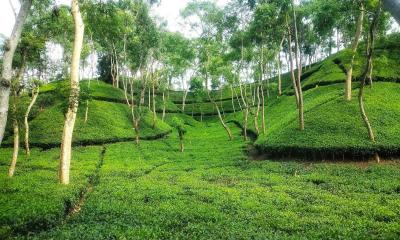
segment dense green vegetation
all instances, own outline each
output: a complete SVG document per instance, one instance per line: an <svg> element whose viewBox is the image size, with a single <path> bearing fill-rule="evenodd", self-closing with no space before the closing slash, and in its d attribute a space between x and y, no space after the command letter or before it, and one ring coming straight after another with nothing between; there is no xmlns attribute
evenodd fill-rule
<svg viewBox="0 0 400 240"><path fill-rule="evenodd" d="M400 54L400 36L391 16L399 22L400 5L390 0L230 0L223 4L217 1L191 0L180 11L180 19L185 25L182 32L170 32L168 21L159 18L154 10L166 4L158 0L71 1L70 6L47 0L19 1L15 15L13 34L1 41L0 126L0 239L400 239L400 125Z"/></svg>
<svg viewBox="0 0 400 240"><path fill-rule="evenodd" d="M76 134L73 141L76 145L85 144L99 144L107 142L113 142L133 140L135 135L131 118L130 108L125 104L113 101L118 98L122 103L125 99L122 91L100 81L98 82L92 81L89 94L93 100L89 101L88 122L84 122L86 102L82 101L77 115ZM36 114L31 114L35 117L30 121L31 129L31 145L45 148L59 146L61 138L65 107L66 102L62 102L63 95L55 91L51 92L54 85L66 84L63 82L49 84L43 87L44 90L38 100L46 99L49 104L41 109L36 109ZM152 115L150 111L146 110L143 114L140 137L144 139L156 138L165 135L172 130L170 127L158 118L154 129L152 126ZM12 134L5 141L6 145L12 145ZM87 83L83 81L83 87ZM103 100L94 100L98 98Z"/></svg>
<svg viewBox="0 0 400 240"><path fill-rule="evenodd" d="M53 149L45 151L34 149L32 153L32 157L27 158L22 152L21 160L16 171L15 178L10 179L5 173L8 168L12 153L11 149L1 148L0 159L0 169L2 173L0 177L1 190L0 199L1 206L0 223L0 238L4 239L10 236L18 234L27 234L56 226L59 222L63 220L70 207L79 199L79 194L86 189L88 183L88 179L94 176L96 166L98 165L101 147L78 147L74 149L74 161L72 165L72 174L73 184L61 188L57 182L57 169L59 149Z"/></svg>
<svg viewBox="0 0 400 240"><path fill-rule="evenodd" d="M272 157L314 157L319 160L342 159L350 163L280 162L251 160L246 154L247 143L241 139L239 127L232 123L228 124L234 131L235 141L229 142L214 115L203 124L191 118L191 104L186 105L188 113L167 113L163 123L159 111L156 129L152 129L152 114L148 110L142 125L144 138L171 132L174 118L179 117L187 130L185 138L185 152L179 153L179 139L176 130L165 139L146 141L135 147L129 107L113 99L124 99L123 92L101 82L92 81L91 94L105 97L100 100L93 96L89 103L89 120L83 123L85 103L80 104L74 141L78 144L106 144L98 147L93 146L74 148L72 175L73 184L60 188L56 182L58 148L44 151L35 149L29 159L22 153L15 177L11 180L2 174L3 189L0 195L2 210L0 221L2 237L61 238L228 238L265 238L296 238L306 235L312 238L395 238L399 236L399 182L397 176L400 172L398 162L387 162L380 164L354 162L348 157L366 156L378 150L383 156L397 154L400 131L395 127L400 114L397 107L400 89L396 82L376 82L366 93L366 103L377 138L377 144L370 143L359 115L356 101L346 102L342 97L343 89L340 83L316 87L305 91L306 130L300 134L296 127L297 115L294 96L286 95L280 97L272 96L266 101L267 134L259 136L255 144L258 149ZM43 86L42 98L52 99L31 119L32 145L52 147L58 146L62 119L63 104L55 90L50 90L55 83ZM1 152L1 169L5 173L12 150L3 148ZM243 112L226 113L226 120L242 124ZM204 107L204 113L215 114L209 101L197 103ZM219 102L226 109L231 109L231 100ZM249 119L249 130L255 132L253 115ZM195 115L201 111L196 107ZM320 72L320 68L310 76ZM126 143L109 143L127 141Z"/></svg>
<svg viewBox="0 0 400 240"><path fill-rule="evenodd" d="M239 129L231 125L235 133L235 140L224 148L214 148L219 145L228 145L223 130L217 123L210 123L188 128L185 153L179 153L177 133L164 140L144 141L139 148L132 143L118 143L105 146L104 160L93 188L87 195L80 211L63 220L65 199L74 201L84 184L75 177L86 178L92 174L100 158L100 147L82 148L74 150L73 185L63 188L55 188L56 149L40 153L41 159L21 160L22 165L15 179L10 183L4 176L1 180L8 183L2 191L2 205L12 207L19 204L19 214L7 211L2 214L3 235L12 223L21 226L15 235L21 237L27 232L31 231L30 237L35 239L64 238L138 238L142 239L157 238L299 238L306 235L312 238L367 238L394 239L399 236L399 183L400 165L395 162L383 164L359 163L311 163L260 161L248 160L243 150L245 143L240 140ZM29 190L38 206L32 207L32 202L18 198L24 196ZM47 184L43 182L44 173L49 173ZM29 228L36 222L40 222L35 230ZM1 150L2 155L9 153ZM60 195L55 195L56 190Z"/></svg>

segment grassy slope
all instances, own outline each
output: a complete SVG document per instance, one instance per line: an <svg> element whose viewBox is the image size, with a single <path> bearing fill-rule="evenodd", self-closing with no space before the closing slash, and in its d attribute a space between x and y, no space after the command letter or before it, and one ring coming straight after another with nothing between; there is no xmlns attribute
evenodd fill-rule
<svg viewBox="0 0 400 240"><path fill-rule="evenodd" d="M261 135L256 143L257 147L264 152L281 156L299 155L314 156L318 158L332 158L334 154L341 158L343 154L354 156L361 155L368 155L377 151L387 156L400 154L400 141L397 120L400 116L399 99L400 86L396 83L400 77L400 71L395 67L400 64L399 54L391 54L400 51L400 45L395 41L396 35L388 40L379 42L376 47L374 70L374 84L372 89L366 88L366 109L375 132L377 143L373 144L369 141L366 129L361 118L357 100L358 88L358 82L354 82L353 101L349 103L343 100L343 86L346 76L339 65L344 64L346 69L348 53L343 51L334 55L304 71L303 80L306 131L302 132L297 130L298 120L294 97L290 95L292 90L288 87L285 91L286 95L279 98L272 97L266 100L266 115L267 135ZM360 50L356 58L355 77L359 77L363 63L363 57ZM242 123L244 118L242 112L228 115L227 120ZM249 118L249 129L255 132L254 118L251 114ZM259 125L261 130L261 119Z"/></svg>
<svg viewBox="0 0 400 240"><path fill-rule="evenodd" d="M234 142L228 142L226 134L217 121L201 124L186 115L169 113L159 129L166 130L173 116L178 116L187 124L186 151L180 154L177 134L173 133L165 139L154 141L143 141L138 149L132 142L107 144L104 162L93 190L86 198L82 210L63 223L67 202L75 202L79 193L93 174L99 159L101 147L75 148L72 164L72 186L60 187L57 183L57 164L59 148L43 152L34 149L30 161L20 157L15 178L9 180L4 174L0 176L0 185L5 186L0 192L0 238L11 235L17 238L25 238L28 231L33 231L29 237L38 239L115 238L183 238L187 239L250 238L292 239L309 238L353 239L357 238L398 239L400 235L399 195L400 191L400 167L398 162L387 164L305 164L294 162L249 161L243 150L246 146L239 135L239 129L230 124L235 136ZM267 136L260 136L256 144L268 151L292 150L299 147L303 150L312 148L326 152L330 149L340 148L355 151L372 151L376 148L398 150L400 130L397 123L400 116L399 102L400 86L395 83L375 83L373 90L366 89L366 106L377 135L378 144L373 147L366 138L366 131L361 122L356 101L349 103L342 102L343 84L323 86L305 91L306 131L300 134L297 128L294 96L273 97L266 102ZM129 109L123 104L98 100L91 101L88 125L82 125L84 103L79 110L75 137L83 141L87 140L132 137ZM44 109L32 121L32 141L58 142L62 121L61 107L54 101L45 105ZM11 149L0 149L0 171L6 173L11 153ZM146 115L143 133L151 129L151 115ZM241 121L242 113L230 114L227 119ZM109 89L103 89L103 96L108 94Z"/></svg>
<svg viewBox="0 0 400 240"><path fill-rule="evenodd" d="M118 239L122 238L149 239L299 239L305 238L318 239L363 239L367 238L388 239L395 239L400 236L399 225L399 181L400 167L398 163L387 165L372 164L361 167L354 164L304 164L292 162L248 161L242 150L245 145L240 139L238 129L233 127L236 140L229 143L223 130L217 123L199 128L189 128L186 138L186 152L178 153L178 140L175 134L161 141L144 141L139 149L128 143L122 143L107 145L103 166L100 171L98 184L87 198L81 211L63 224L30 237L37 239Z"/></svg>
<svg viewBox="0 0 400 240"><path fill-rule="evenodd" d="M50 228L58 224L63 218L68 206L67 202L75 202L78 197L79 192L84 188L90 175L92 175L99 161L100 147L87 147L83 148L74 148L73 153L73 159L71 167L71 184L67 186L60 186L57 181L58 162L60 149L54 149L46 151L33 150L29 159L21 152L17 165L14 177L11 180L6 174L12 154L11 149L0 149L0 183L1 187L0 194L0 238L4 238L13 232L22 233L32 232Z"/></svg>
<svg viewBox="0 0 400 240"><path fill-rule="evenodd" d="M305 122L306 128L304 132L298 131L297 114L294 104L294 98L290 97L271 106L267 107L267 119L268 127L266 135L261 135L255 144L266 152L286 154L292 152L301 154L315 152L325 154L335 153L339 155L343 153L358 154L370 154L377 151L383 154L400 153L400 129L397 123L400 116L399 100L400 96L400 86L395 83L379 83L374 84L373 89L367 88L365 102L370 121L376 134L376 144L371 143L368 138L367 132L361 118L357 101L347 102L343 100L343 92L341 84L317 88L306 92L305 96ZM327 154L327 158L332 157Z"/></svg>
<svg viewBox="0 0 400 240"><path fill-rule="evenodd" d="M133 139L135 135L131 118L130 108L124 103L117 103L125 101L123 91L112 87L108 84L101 82L91 81L91 93L92 99L89 103L88 121L85 125L84 120L86 102L81 102L78 110L74 133L74 143L96 143L121 141L129 139ZM32 118L30 121L30 129L31 131L30 140L32 144L40 146L54 146L60 143L64 122L63 107L62 94L55 93L57 88L62 88L61 85L66 83L60 81L43 86L38 102L32 112ZM168 125L158 119L156 121L156 126L153 130L152 123L152 114L147 110L142 118L140 138L151 138L168 133L172 129ZM9 129L5 144L12 145L12 135ZM27 97L23 97L24 108L28 103ZM82 81L82 89L88 82Z"/></svg>
<svg viewBox="0 0 400 240"><path fill-rule="evenodd" d="M385 81L400 82L400 69L397 67L400 63L400 35L393 35L381 40L375 46L373 70L373 75L374 81ZM326 85L345 81L346 77L345 73L346 69L349 69L351 52L347 49L331 56L313 67L320 69L313 74L312 74L303 80L303 88L308 89L318 85ZM365 60L365 47L362 43L358 49L355 59L353 75L356 79L360 77L364 68ZM314 69L309 70L313 71Z"/></svg>

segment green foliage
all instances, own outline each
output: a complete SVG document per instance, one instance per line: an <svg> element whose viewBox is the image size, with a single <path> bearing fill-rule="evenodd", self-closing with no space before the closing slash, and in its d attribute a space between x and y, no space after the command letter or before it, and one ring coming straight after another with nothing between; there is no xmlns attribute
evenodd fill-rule
<svg viewBox="0 0 400 240"><path fill-rule="evenodd" d="M91 81L90 86L88 81L81 81L81 88L80 103L78 109L74 132L73 144L96 144L107 142L126 141L135 137L130 109L127 105L122 90L114 88L110 85L100 81ZM44 86L32 111L30 122L30 141L33 146L46 147L44 148L59 146L63 129L64 119L64 114L67 108L69 92L69 86L67 81L59 81ZM171 131L171 127L167 124L157 119L155 128L153 128L153 118L152 114L146 107L142 107L142 117L140 125L140 137L144 139L148 139L160 137L167 134ZM19 105L21 112L18 116L22 117L29 103L29 97L23 96ZM5 144L11 144L12 140L11 125L9 124L6 136ZM86 103L86 100L90 100L89 104L88 123L84 123ZM167 103L167 110L172 111L177 111L177 107L171 103ZM163 107L158 105L157 110L160 111ZM161 102L158 96L157 103Z"/></svg>
<svg viewBox="0 0 400 240"><path fill-rule="evenodd" d="M354 100L348 103L343 100L342 84L320 87L305 92L305 122L306 128L303 132L297 131L297 117L293 97L287 97L266 107L268 127L266 135L260 136L256 143L259 148L266 152L273 154L290 154L310 157L313 153L319 158L326 158L330 159L335 156L340 158L344 155L349 156L369 155L378 152L384 155L390 155L399 151L398 147L400 131L397 127L396 120L400 116L400 112L395 107L398 103L396 99L399 99L399 84L377 82L372 89L366 89L365 103L369 118L377 138L376 145L369 141L366 129L362 121L356 97L357 91L354 91Z"/></svg>
<svg viewBox="0 0 400 240"><path fill-rule="evenodd" d="M111 68L111 64L110 55L106 54L102 54L104 55L99 55L98 60L97 73L98 71L99 77L99 78L103 80L107 83L111 84L112 82Z"/></svg>
<svg viewBox="0 0 400 240"><path fill-rule="evenodd" d="M178 132L180 138L183 139L183 137L185 134L187 130L186 129L184 125L184 123L181 119L177 117L173 117L172 120L172 124L171 126L175 128Z"/></svg>
<svg viewBox="0 0 400 240"><path fill-rule="evenodd" d="M71 170L71 184L67 186L59 186L57 175L60 149L54 149L46 151L41 151L37 149L33 149L29 158L21 151L14 177L10 178L5 174L8 168L9 161L12 155L12 149L6 149L2 148L0 151L0 183L2 187L0 191L0 201L1 205L0 218L0 238L5 239L11 235L32 233L51 228L61 223L71 204L78 201L80 191L84 189L88 179L93 173L99 160L100 147L79 147L74 149Z"/></svg>
<svg viewBox="0 0 400 240"><path fill-rule="evenodd" d="M143 141L138 149L132 142L107 145L103 165L100 170L98 183L87 197L81 210L64 224L60 224L28 236L34 239L85 239L89 238L182 239L270 238L275 239L319 238L346 239L363 238L396 239L399 235L399 183L400 165L396 162L385 164L369 164L311 163L264 161L249 161L243 150L244 144L239 137L239 129L232 126L235 136L235 140L227 142L224 130L217 124L210 124L197 128L190 128L186 137L186 151L182 153L177 152L178 138L169 138L158 141ZM39 179L40 173L36 170L29 173ZM28 188L31 194L41 191L37 188ZM42 212L38 212L33 219L40 217ZM51 198L55 203L58 198ZM2 192L0 196L8 196ZM73 173L79 173L77 168Z"/></svg>

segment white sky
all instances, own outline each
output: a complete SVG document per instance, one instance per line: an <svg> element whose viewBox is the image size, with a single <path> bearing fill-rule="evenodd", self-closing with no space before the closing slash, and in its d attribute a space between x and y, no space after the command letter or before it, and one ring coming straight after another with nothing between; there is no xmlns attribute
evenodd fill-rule
<svg viewBox="0 0 400 240"><path fill-rule="evenodd" d="M151 11L153 15L157 15L168 22L168 29L173 32L178 31L182 32L185 35L192 35L188 26L185 26L183 21L180 17L180 12L187 4L191 0L161 0L161 5L152 7ZM19 4L19 0L0 0L0 33L8 37L11 33L14 23L15 19L13 11L9 1L11 1L18 12ZM218 6L223 6L230 0L214 0ZM69 5L71 0L55 0L59 4L64 4ZM398 28L397 24L394 24L395 29L399 29Z"/></svg>
<svg viewBox="0 0 400 240"><path fill-rule="evenodd" d="M183 21L180 17L180 11L185 8L185 7L190 0L161 0L161 5L152 7L151 11L153 15L157 15L168 22L168 29L174 32L179 31L185 34L189 34L190 29L184 26ZM11 34L15 19L13 11L11 6L9 2L10 0L0 0L0 33L8 37ZM218 6L224 6L229 0L215 0ZM70 0L55 0L59 4L63 4L70 5ZM18 12L19 4L19 0L11 0L11 1Z"/></svg>

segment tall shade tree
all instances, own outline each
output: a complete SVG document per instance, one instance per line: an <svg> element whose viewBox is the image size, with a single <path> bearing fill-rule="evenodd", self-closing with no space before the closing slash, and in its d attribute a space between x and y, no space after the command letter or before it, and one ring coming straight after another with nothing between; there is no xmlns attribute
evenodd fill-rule
<svg viewBox="0 0 400 240"><path fill-rule="evenodd" d="M265 113L264 85L262 81L266 79L267 83L267 98L269 95L269 81L268 76L271 69L266 67L267 63L272 63L278 61L279 74L278 79L278 94L281 95L281 84L279 56L281 51L283 42L285 38L285 34L284 29L280 23L282 22L282 18L276 14L278 7L274 4L260 3L255 10L253 21L251 22L250 29L251 38L258 47L258 55L256 75L257 83L257 109L254 123L258 124L258 119L260 107L260 96L261 94L262 112L262 121L263 133L266 133ZM258 133L259 132L257 124L255 127Z"/></svg>
<svg viewBox="0 0 400 240"><path fill-rule="evenodd" d="M226 46L224 46L225 18L224 12L212 2L206 1L191 1L181 13L183 17L187 19L190 17L196 17L198 21L190 23L195 30L200 31L200 36L197 42L199 51L198 49L199 68L201 73L204 77L205 83L205 88L209 99L217 111L220 122L223 127L226 131L230 140L232 140L233 136L229 127L225 122L221 114L219 107L210 94L209 87L211 80L220 80L220 75L213 63L215 61L222 55L225 50Z"/></svg>
<svg viewBox="0 0 400 240"><path fill-rule="evenodd" d="M11 82L12 98L13 96L11 116L14 138L14 145L12 159L9 169L8 174L9 177L12 177L14 174L18 157L20 143L19 138L19 131L20 119L19 106L20 94L22 89L22 85L21 81L23 77L25 71L26 63L26 57L24 56L18 68L18 72Z"/></svg>
<svg viewBox="0 0 400 240"><path fill-rule="evenodd" d="M71 73L70 92L68 109L66 114L61 143L60 165L59 174L59 180L61 184L69 184L70 178L70 169L72 146L72 139L76 116L78 108L79 98L79 67L81 51L82 51L84 32L84 25L79 7L78 0L72 0L71 6L71 10L74 22L74 27L75 31L73 49L71 65Z"/></svg>
<svg viewBox="0 0 400 240"><path fill-rule="evenodd" d="M367 42L366 57L366 65L361 77L361 82L358 97L359 104L361 116L364 123L366 127L368 132L369 138L375 144L375 136L370 122L368 118L367 113L364 106L364 100L363 98L364 88L367 79L372 69L372 60L374 51L374 47L375 37L378 25L379 18L381 14L381 5L380 0L376 1L378 2L373 2L377 10L373 14L371 23L369 29ZM376 162L380 162L379 156L376 152L375 156Z"/></svg>
<svg viewBox="0 0 400 240"><path fill-rule="evenodd" d="M193 62L195 59L195 54L190 40L186 38L179 33L174 33L166 32L162 34L161 45L161 50L162 60L165 66L164 67L166 70L168 80L171 80L173 78L180 78L181 82L181 86L183 91L182 102L182 112L184 112L186 99L188 92L188 85L185 80L186 80L185 75L192 66Z"/></svg>
<svg viewBox="0 0 400 240"><path fill-rule="evenodd" d="M7 41L5 45L5 50L3 58L3 63L1 76L0 83L0 146L5 135L4 134L6 125L9 106L9 100L11 83L12 75L12 65L14 54L20 39L24 24L30 10L32 4L32 0L24 0L20 3L22 4L14 25L11 36Z"/></svg>
<svg viewBox="0 0 400 240"><path fill-rule="evenodd" d="M34 12L27 18L26 25L22 34L20 43L17 49L19 57L22 61L19 65L26 66L28 71L31 69L39 69L39 75L42 71L46 49L46 42L49 38L49 34L47 26L50 19L48 16L50 8L46 11ZM27 78L24 83L21 83L26 90L31 92L31 100L24 114L24 121L25 135L24 139L25 145L25 150L28 157L30 155L29 136L29 122L28 120L31 110L35 103L39 94L40 81L37 79L31 79Z"/></svg>

